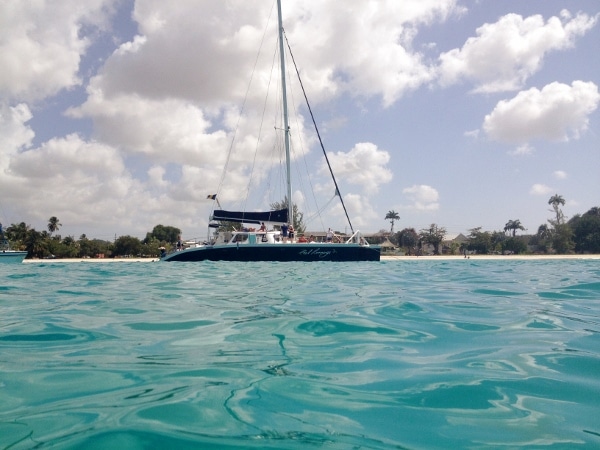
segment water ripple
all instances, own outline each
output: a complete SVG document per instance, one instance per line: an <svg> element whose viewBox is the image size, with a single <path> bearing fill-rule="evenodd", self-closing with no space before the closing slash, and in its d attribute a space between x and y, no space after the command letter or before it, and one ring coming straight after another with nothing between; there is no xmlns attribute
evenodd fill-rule
<svg viewBox="0 0 600 450"><path fill-rule="evenodd" d="M595 261L467 261L385 261L379 264L279 263L125 264L29 264L5 269L0 284L0 448L378 448L597 448L600 444L600 428L597 421L600 363L600 272Z"/></svg>

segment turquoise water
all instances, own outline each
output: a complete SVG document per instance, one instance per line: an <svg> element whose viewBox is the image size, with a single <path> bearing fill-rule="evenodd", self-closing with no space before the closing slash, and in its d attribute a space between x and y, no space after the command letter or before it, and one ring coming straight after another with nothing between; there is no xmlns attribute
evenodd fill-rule
<svg viewBox="0 0 600 450"><path fill-rule="evenodd" d="M178 448L404 448L411 449L480 448L600 448L600 261L469 261L386 261L379 263L51 263L2 266L0 284L0 449L49 448Z"/></svg>

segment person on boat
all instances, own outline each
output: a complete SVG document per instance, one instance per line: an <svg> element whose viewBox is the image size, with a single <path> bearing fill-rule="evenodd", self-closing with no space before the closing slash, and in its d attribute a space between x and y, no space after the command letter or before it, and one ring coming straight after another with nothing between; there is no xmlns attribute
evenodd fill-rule
<svg viewBox="0 0 600 450"><path fill-rule="evenodd" d="M308 240L303 234L301 235L300 235L297 241L299 243L307 243L308 241Z"/></svg>
<svg viewBox="0 0 600 450"><path fill-rule="evenodd" d="M267 231L266 230L266 227L264 223L265 222L262 222L260 227L258 231L263 232Z"/></svg>
<svg viewBox="0 0 600 450"><path fill-rule="evenodd" d="M289 224L288 231L288 236L291 242L293 242L294 238L294 229L292 224Z"/></svg>
<svg viewBox="0 0 600 450"><path fill-rule="evenodd" d="M331 243L333 239L334 235L334 232L329 228L326 235L326 239L327 243Z"/></svg>
<svg viewBox="0 0 600 450"><path fill-rule="evenodd" d="M281 232L282 238L284 243L286 243L288 238L288 231L289 227L287 223L281 225Z"/></svg>
<svg viewBox="0 0 600 450"><path fill-rule="evenodd" d="M179 251L183 250L183 243L181 239L181 236L178 236L178 240L176 244L177 251Z"/></svg>

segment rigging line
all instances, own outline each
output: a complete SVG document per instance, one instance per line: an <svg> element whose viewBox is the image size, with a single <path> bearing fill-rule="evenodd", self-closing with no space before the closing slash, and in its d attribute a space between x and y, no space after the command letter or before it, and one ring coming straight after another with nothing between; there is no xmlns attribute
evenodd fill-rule
<svg viewBox="0 0 600 450"><path fill-rule="evenodd" d="M256 56L251 74L242 104L233 133L233 137L227 153L227 155L224 167L217 189L217 195L215 198L212 209L214 210L214 204L217 203L218 194L220 193L227 171L229 163L230 162L241 119L242 119L246 104L247 103L250 90L254 77L263 45L265 41L265 39L271 18L273 14L274 6L272 6L261 40Z"/></svg>
<svg viewBox="0 0 600 450"><path fill-rule="evenodd" d="M335 193L325 204L324 206L315 213L308 217L305 221L306 225L307 224L311 222L317 217L320 219L322 229L325 230L325 228L322 219L321 214L330 204L334 199L335 199L336 195Z"/></svg>
<svg viewBox="0 0 600 450"><path fill-rule="evenodd" d="M254 156L251 167L250 171L250 175L248 179L248 183L244 203L243 211L246 211L246 207L248 203L248 199L250 191L250 187L252 183L254 172L256 165L257 156L260 148L261 137L263 133L263 127L265 120L265 115L267 110L268 98L268 93L270 90L272 80L272 76L270 76L268 82L266 89L267 93L264 100L258 135L256 140L256 144ZM276 66L277 52L276 48L273 55L272 63L272 67L270 73L271 75L273 72L273 68Z"/></svg>
<svg viewBox="0 0 600 450"><path fill-rule="evenodd" d="M319 204L315 194L315 190L310 173L306 156L307 152L305 149L304 142L302 138L302 133L303 127L300 126L298 107L295 99L293 83L290 83L289 92L294 112L294 121L296 125L297 134L300 147L302 160L306 171L309 187L310 185L310 190L315 207L316 213L310 216L314 217L315 214L319 215L324 209L319 208ZM304 180L299 169L297 169L299 184L300 182L302 193L307 191L303 188L304 184ZM321 224L324 230L324 228L321 216ZM293 147L293 140L292 145Z"/></svg>
<svg viewBox="0 0 600 450"><path fill-rule="evenodd" d="M336 180L328 157L326 152L311 108L308 100L307 95L300 77L299 71L297 66L288 40L287 39L287 35L285 35L285 29L283 32L294 67L309 111L314 127L328 167L334 183L336 189L335 194L338 195L346 216L348 223L353 234L354 234L354 230L341 194Z"/></svg>

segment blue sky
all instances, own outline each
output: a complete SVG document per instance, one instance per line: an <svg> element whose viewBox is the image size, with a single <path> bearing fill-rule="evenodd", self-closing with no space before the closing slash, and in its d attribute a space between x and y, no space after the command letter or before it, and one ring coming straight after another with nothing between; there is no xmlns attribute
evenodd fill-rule
<svg viewBox="0 0 600 450"><path fill-rule="evenodd" d="M384 217L390 209L402 216L395 228L424 228L435 222L454 235L478 226L490 231L501 230L508 220L519 219L531 234L552 215L546 201L557 192L565 198L564 214L569 217L600 205L600 113L600 58L597 49L600 38L600 2L587 0L557 1L440 0L335 2L316 0L283 0L284 26L354 226L367 233L390 228ZM274 4L271 0L182 0L175 3L156 0L73 0L26 2L11 0L0 3L0 181L0 220L5 226L22 221L41 231L50 216L57 216L63 225L60 234L111 239L124 233L142 237L157 224L181 227L186 238L205 236L211 205L206 196L217 191L233 134L240 148L229 160L230 174L218 192L223 207L259 209L282 198L268 172L271 138L265 131L260 146L256 141L267 82L272 76ZM334 191L326 178L316 142L307 132L307 115L290 124L305 140L294 145L294 156L309 170L318 206L310 206L314 194L301 194L299 188L310 183L297 180L293 198L309 219L308 229L347 229L339 205L315 219L312 210L327 205ZM237 122L252 72L254 90L246 100L244 120ZM299 99L298 87L292 83L294 101ZM264 34L263 52L256 58ZM248 186L259 193L247 196Z"/></svg>

